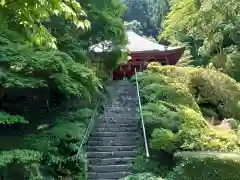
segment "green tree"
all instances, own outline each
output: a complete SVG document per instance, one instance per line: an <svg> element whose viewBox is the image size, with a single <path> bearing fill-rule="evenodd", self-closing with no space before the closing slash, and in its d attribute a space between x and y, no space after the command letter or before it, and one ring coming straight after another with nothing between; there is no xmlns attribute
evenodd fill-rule
<svg viewBox="0 0 240 180"><path fill-rule="evenodd" d="M146 37L151 36L156 37L157 34L160 29L161 31L161 26L164 19L169 9L169 4L167 0L137 0L139 1L131 0L123 0L127 7L127 9L123 17L124 21L130 21L130 22L134 20L139 21L143 28L143 33Z"/></svg>
<svg viewBox="0 0 240 180"><path fill-rule="evenodd" d="M57 0L51 0L49 1L45 0L41 0L28 1L30 0L19 1L1 0L0 9L0 17L8 21L8 24L10 28L18 29L30 39L38 45L42 44L47 45L51 47L55 47L55 43L56 39L50 35L50 33L45 27L42 23L50 20L50 17L54 15L61 16L75 24L77 28L83 28L89 27L89 23L86 19L86 13L82 10L81 6L77 1L73 0L69 1Z"/></svg>
<svg viewBox="0 0 240 180"><path fill-rule="evenodd" d="M201 66L208 66L222 71L239 81L240 77L237 69L239 68L238 59L238 55L240 47L239 38L240 40L239 27L240 18L239 20L240 1L234 0L229 1L225 0L206 0L202 1L190 0L185 0L181 1L175 1L169 14L164 24L164 31L160 33L160 39L167 39L175 44L184 43L187 47L186 53L188 53L187 59L191 60L190 64Z"/></svg>
<svg viewBox="0 0 240 180"><path fill-rule="evenodd" d="M135 20L134 20L130 22L125 22L124 24L126 29L128 30L132 30L133 31L139 35L143 35L143 33L142 28L143 30L141 23Z"/></svg>

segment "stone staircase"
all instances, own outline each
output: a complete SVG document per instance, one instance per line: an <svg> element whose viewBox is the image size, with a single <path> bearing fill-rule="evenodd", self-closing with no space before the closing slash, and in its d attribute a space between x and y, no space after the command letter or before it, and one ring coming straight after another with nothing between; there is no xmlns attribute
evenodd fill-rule
<svg viewBox="0 0 240 180"><path fill-rule="evenodd" d="M126 176L131 175L132 171L130 165L136 156L137 144L138 146L140 138L139 127L139 118L137 110L137 96L135 87L129 82L125 80L120 81L116 81L107 87L109 94L109 98L105 106L105 110L103 116L95 121L95 127L92 133L88 142L87 154L89 163L88 164L88 180L107 180L120 179Z"/></svg>

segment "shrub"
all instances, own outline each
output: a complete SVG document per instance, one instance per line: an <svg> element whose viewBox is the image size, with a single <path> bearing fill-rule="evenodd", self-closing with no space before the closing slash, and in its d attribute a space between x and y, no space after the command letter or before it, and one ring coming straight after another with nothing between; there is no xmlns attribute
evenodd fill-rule
<svg viewBox="0 0 240 180"><path fill-rule="evenodd" d="M123 180L163 180L165 179L159 178L155 176L150 173L141 173L139 174L133 175L120 179Z"/></svg>
<svg viewBox="0 0 240 180"><path fill-rule="evenodd" d="M151 148L158 150L163 150L167 152L173 153L178 150L192 150L196 151L201 150L205 151L209 150L214 151L225 151L236 152L240 150L240 142L236 132L230 129L224 129L219 127L215 127L209 124L200 114L195 111L191 109L186 107L182 107L176 114L177 114L179 126L178 131L174 132L170 129L166 129L160 128L155 127L152 134L151 139Z"/></svg>
<svg viewBox="0 0 240 180"><path fill-rule="evenodd" d="M171 131L176 132L178 131L181 124L180 121L177 111L178 110L176 106L175 106L171 103L164 102L160 101L156 102L158 103L150 103L146 104L142 107L143 111L143 117L147 128L149 133L151 134L154 128L161 127L163 128L173 130Z"/></svg>
<svg viewBox="0 0 240 180"><path fill-rule="evenodd" d="M240 152L240 145L239 136L240 128L238 123L240 115L240 86L237 82L226 75L217 71L203 68L190 68L171 66L161 66L154 64L150 64L148 71L139 74L140 92L142 98L143 110L143 117L146 124L148 134L150 138L151 152L153 156L164 152L171 155L178 151L206 151L227 152ZM166 179L171 180L193 180L211 179L211 172L216 170L213 168L204 168L204 162L210 163L213 159L209 158L203 161L198 160L194 161L194 166L201 166L200 170L195 174L190 175L192 163L183 161L170 173ZM227 173L223 179L224 173L218 173L222 175L216 176L218 180L225 180L239 179L238 173L229 179L228 178L232 173ZM219 120L223 120L221 125L214 126L208 122L205 118L211 118L213 117ZM223 165L222 161L218 164L213 160L213 167L217 168L219 164ZM205 172L203 176L198 175L201 171ZM227 162L230 168L231 162ZM235 162L236 166L238 166L238 162ZM189 167L186 171L185 167ZM214 171L213 175L217 174Z"/></svg>
<svg viewBox="0 0 240 180"><path fill-rule="evenodd" d="M92 115L92 110L87 108L83 108L78 110L65 113L56 120L53 127L38 134L37 136L29 137L26 140L26 144L29 148L41 151L44 154L43 159L41 162L43 172L49 174L57 179L61 178L70 179L86 179L87 169L86 155L84 149L78 151L79 144L81 143L88 123Z"/></svg>
<svg viewBox="0 0 240 180"><path fill-rule="evenodd" d="M172 79L166 76L161 76L158 74L151 73L147 71L140 73L138 73L138 80L141 88L154 83L166 85L168 83L172 81Z"/></svg>
<svg viewBox="0 0 240 180"><path fill-rule="evenodd" d="M146 159L144 155L140 155L134 160L132 165L134 172L138 173L147 172L151 172L164 174L165 172L165 176L167 171L168 173L168 167L166 165L162 165L160 161L159 163L159 160L152 156L151 155L151 160L147 159ZM160 171L161 169L161 173Z"/></svg>
<svg viewBox="0 0 240 180"><path fill-rule="evenodd" d="M205 152L180 152L175 154L176 158L180 159L179 165L168 175L167 179L172 180L190 180L194 179L195 180L210 180L214 179L219 180L236 180L240 178L240 173L239 169L240 165L240 154L227 153Z"/></svg>
<svg viewBox="0 0 240 180"><path fill-rule="evenodd" d="M93 110L91 109L85 108L81 108L83 109L79 109L75 111L65 112L62 116L58 118L58 121L63 120L61 121L75 122L77 121L82 122L90 120L93 113Z"/></svg>
<svg viewBox="0 0 240 180"><path fill-rule="evenodd" d="M198 112L200 112L200 110L188 88L186 85L178 81L179 80L172 79L164 75L160 74L153 74L149 72L148 73L144 73L140 75L139 80L141 86L140 91L141 97L143 102L141 103L154 102L160 100L176 104L177 105L179 104L187 106L191 108L192 108Z"/></svg>
<svg viewBox="0 0 240 180"><path fill-rule="evenodd" d="M148 73L144 73L154 75L153 79L157 79L157 76L164 77L165 81L163 81L169 85L174 86L174 82L180 83L182 87L187 87L188 91L190 92L197 102L197 103L201 103L203 101L210 104L219 111L217 112L221 119L234 117L236 120L240 119L240 106L239 102L240 98L240 85L233 79L227 75L218 71L211 69L198 68L188 67L166 66L161 66L154 64L149 65ZM148 81L150 83L154 83L149 80ZM163 84L162 82L159 84ZM196 110L198 109L192 108Z"/></svg>
<svg viewBox="0 0 240 180"><path fill-rule="evenodd" d="M198 151L196 150L208 151L212 151L231 152L237 152L240 150L239 147L240 147L239 140L236 134L232 132L219 130L209 129L202 129L204 130L195 129L189 130L191 129L185 129L178 134L181 137L179 137L183 142L182 146L181 144L181 149L186 150L191 150Z"/></svg>
<svg viewBox="0 0 240 180"><path fill-rule="evenodd" d="M2 151L0 154L0 176L3 176L10 179L16 179L16 177L19 179L23 178L27 176L31 176L31 168L35 163L35 165L37 168L42 159L42 154L38 151L26 149L16 149L14 150L6 151ZM36 173L36 176L38 176L40 180L42 177L40 173Z"/></svg>
<svg viewBox="0 0 240 180"><path fill-rule="evenodd" d="M6 125L11 125L17 123L28 123L28 121L24 119L24 117L17 115L11 115L5 112L0 112L0 126L1 124Z"/></svg>
<svg viewBox="0 0 240 180"><path fill-rule="evenodd" d="M82 138L84 134L86 126L84 123L78 122L79 123L73 122L74 123L68 122L58 121L54 127L49 131L52 135L54 137L60 140L69 140L80 141Z"/></svg>
<svg viewBox="0 0 240 180"><path fill-rule="evenodd" d="M190 84L191 89L196 89L194 96L198 98L198 99L202 99L206 102L210 103L217 108L218 114L220 117L220 119L229 118L233 117L234 118L238 120L240 120L240 108L239 104L240 98L240 86L235 80L224 74L214 70L202 69L201 69L191 74L192 76Z"/></svg>
<svg viewBox="0 0 240 180"><path fill-rule="evenodd" d="M189 67L183 67L168 65L164 66L160 66L156 64L150 64L148 67L148 71L154 74L160 74L166 76L170 79L177 79L177 81L186 85L189 83L191 77L190 73L196 71L197 68ZM168 82L170 82L169 80Z"/></svg>
<svg viewBox="0 0 240 180"><path fill-rule="evenodd" d="M198 144L202 147L199 149L204 150L218 151L225 152L239 152L240 148L240 143L239 138L236 133L232 130L220 128L212 127L205 132L207 133L203 133L200 139L199 140L200 143Z"/></svg>
<svg viewBox="0 0 240 180"><path fill-rule="evenodd" d="M0 168L4 167L12 163L20 163L25 164L39 162L42 158L42 154L40 152L32 150L22 149L15 149L17 150L7 151L2 151L0 154Z"/></svg>
<svg viewBox="0 0 240 180"><path fill-rule="evenodd" d="M153 102L159 100L160 100L173 103L176 104L182 104L197 110L199 110L198 107L195 102L194 99L188 91L186 87L185 89L182 85L183 84L174 83L176 84L167 85L155 84L155 83L144 87L141 91L142 96L149 102Z"/></svg>
<svg viewBox="0 0 240 180"><path fill-rule="evenodd" d="M185 150L201 150L205 151L209 150L214 151L231 151L229 152L238 151L240 147L240 146L238 137L234 131L227 129L219 129L215 127L208 124L201 115L186 107L184 111L184 109L180 112L181 114L182 120L183 122L180 130L177 135L180 142L181 141L182 143L181 148Z"/></svg>
<svg viewBox="0 0 240 180"><path fill-rule="evenodd" d="M175 141L175 137L171 130L163 129L155 129L152 134L151 145L152 148L155 149L159 150L163 150L170 153L175 151L176 149Z"/></svg>

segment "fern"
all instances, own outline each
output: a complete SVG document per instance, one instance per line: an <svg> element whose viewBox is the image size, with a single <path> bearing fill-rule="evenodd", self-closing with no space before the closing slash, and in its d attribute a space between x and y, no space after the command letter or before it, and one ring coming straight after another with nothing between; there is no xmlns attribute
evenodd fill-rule
<svg viewBox="0 0 240 180"><path fill-rule="evenodd" d="M82 64L76 62L67 54L56 50L42 49L32 49L28 47L26 43L15 43L6 37L4 36L1 41L0 47L0 51L3 55L0 58L1 65L0 82L4 88L25 88L23 87L33 88L48 87L61 92L67 97L77 96L83 99L90 101L92 95L98 93L101 86L101 82L93 71L94 70Z"/></svg>
<svg viewBox="0 0 240 180"><path fill-rule="evenodd" d="M14 149L16 150L6 151L2 151L0 154L0 167L2 168L7 166L12 163L17 163L26 165L29 164L39 162L41 161L42 155L40 152L32 150L18 149Z"/></svg>
<svg viewBox="0 0 240 180"><path fill-rule="evenodd" d="M55 137L61 140L70 140L70 139L75 141L79 141L81 140L83 136L85 131L85 127L86 127L84 123L73 123L57 122L56 126L51 130L51 132L53 135Z"/></svg>

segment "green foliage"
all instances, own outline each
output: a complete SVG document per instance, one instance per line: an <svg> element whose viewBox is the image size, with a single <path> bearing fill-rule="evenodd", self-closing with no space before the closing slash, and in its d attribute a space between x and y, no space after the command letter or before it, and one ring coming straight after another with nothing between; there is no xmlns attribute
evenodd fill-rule
<svg viewBox="0 0 240 180"><path fill-rule="evenodd" d="M73 96L77 96L83 98L90 99L93 93L98 93L101 87L101 83L93 70L89 68L82 64L76 62L67 54L59 51L53 50L47 50L31 49L27 48L26 44L19 44L18 46L13 42L8 39L6 45L0 45L1 49L0 51L5 55L4 59L2 61L3 65L1 69L1 82L3 87L20 88L26 87L31 88L48 87L63 93L66 97Z"/></svg>
<svg viewBox="0 0 240 180"><path fill-rule="evenodd" d="M93 114L93 110L88 108L82 108L84 109L80 109L75 112L68 113L70 114L74 117L75 115L75 119L76 121L84 119L85 120L90 120ZM69 118L69 115L68 116Z"/></svg>
<svg viewBox="0 0 240 180"><path fill-rule="evenodd" d="M51 16L60 16L67 20L69 20L77 26L74 28L80 28L84 29L89 26L89 21L85 20L86 14L82 9L80 3L74 0L68 1L55 0L47 1L41 1L37 0L35 1L31 1L25 0L20 2L16 1L13 2L8 0L2 0L0 6L0 10L1 12L0 17L9 21L9 25L14 25L12 24L18 25L12 28L19 28L22 33L25 31L25 35L26 35L33 41L38 45L47 45L56 48L55 43L56 39L50 35L50 34L43 24L43 22L48 21Z"/></svg>
<svg viewBox="0 0 240 180"><path fill-rule="evenodd" d="M84 0L86 1L81 1L81 4L85 11L88 17L88 19L91 23L92 25L90 31L81 36L79 36L80 40L90 40L90 45L98 44L99 43L105 41L111 41L114 45L119 46L125 45L127 42L124 26L123 22L121 18L122 15L125 9L125 7L120 1L120 0L103 1L93 0ZM91 4L91 6L88 5Z"/></svg>
<svg viewBox="0 0 240 180"><path fill-rule="evenodd" d="M197 89L196 93L194 95L200 103L203 102L207 102L211 104L216 107L217 112L221 119L225 118L229 118L232 117L236 119L240 119L239 108L240 108L238 102L240 98L240 86L235 80L224 74L214 70L209 70L199 69L199 70L193 73L192 74L191 83L190 81L191 88L196 89Z"/></svg>
<svg viewBox="0 0 240 180"><path fill-rule="evenodd" d="M84 64L91 64L91 60L98 61L95 59L101 59L106 64L111 67L115 67L114 65L118 61L119 53L121 57L120 51L127 42L123 21L122 21L121 17L125 8L123 4L118 0L105 1L89 0L85 0L80 3L82 8L87 15L87 20L91 23L91 27L88 31L82 32L77 29L68 21L66 21L62 18L56 17L52 18L50 22L46 23L46 27L50 29L53 36L57 38L58 42L58 49L69 54L75 61ZM117 47L114 50L112 58L106 57L99 58L99 54L97 54L97 57L86 58L86 55L89 55L89 47L104 42L111 42L114 47Z"/></svg>
<svg viewBox="0 0 240 180"><path fill-rule="evenodd" d="M51 130L51 132L55 138L66 141L70 139L73 140L77 141L81 140L84 134L84 131L80 131L80 129L85 129L85 125L82 123L71 123L57 122L56 126Z"/></svg>
<svg viewBox="0 0 240 180"><path fill-rule="evenodd" d="M33 163L40 162L42 157L41 153L40 153L37 151L30 150L14 149L16 150L8 151L2 151L0 154L0 167L2 168L7 166L12 163L19 163L24 165Z"/></svg>
<svg viewBox="0 0 240 180"><path fill-rule="evenodd" d="M234 151L238 152L240 145L238 136L231 130L227 130L219 128L215 128L207 123L204 118L200 114L189 108L185 108L180 109L177 113L179 120L180 126L177 131L176 130L174 134L171 129L158 129L156 125L155 126L156 129L152 132L151 139L151 147L156 150L163 150L167 152L172 153L178 150L196 150L227 151Z"/></svg>
<svg viewBox="0 0 240 180"><path fill-rule="evenodd" d="M228 151L233 152L238 152L239 150L239 139L237 135L231 130L222 128L218 128L208 124L203 117L199 114L190 109L185 109L180 112L184 122L182 125L181 129L177 135L178 140L182 141L181 149L188 150L192 150L215 151L220 151L224 152Z"/></svg>
<svg viewBox="0 0 240 180"><path fill-rule="evenodd" d="M237 109L239 102L239 84L234 80L228 76L218 71L214 70L200 68L168 66L160 66L154 63L149 65L147 71L138 74L138 78L140 86L140 93L142 100L143 117L147 128L147 135L149 138L151 155L161 163L160 157L155 156L164 153L172 155L176 152L181 151L200 151L233 152L240 152L239 130ZM180 175L184 180L194 179L192 175L189 179L179 172L183 172L181 165L178 165L174 170L166 179L177 179ZM215 126L205 118L213 117L219 118L223 121L221 125ZM150 172L155 172L155 168L151 168ZM173 177L174 172L177 175ZM224 118L230 118L229 120Z"/></svg>
<svg viewBox="0 0 240 180"><path fill-rule="evenodd" d="M127 57L126 58L127 54L126 52L122 52L122 51L121 47L117 46L113 48L111 52L107 52L105 56L101 59L103 59L104 68L109 71L111 71L116 68L117 68L118 64L122 63L126 63Z"/></svg>
<svg viewBox="0 0 240 180"><path fill-rule="evenodd" d="M160 100L172 103L179 104L183 104L187 106L191 107L197 111L200 111L192 95L189 91L188 87L181 83L179 83L178 79L175 80L163 75L162 75L158 78L155 77L151 78L152 74L148 73L149 74L143 74L143 75L139 77L140 85L141 87L145 87L141 89L141 93L143 97L144 102L148 101L148 102ZM157 73L156 76L158 76ZM143 81L145 81L146 78L146 82ZM152 79L150 80L147 79Z"/></svg>
<svg viewBox="0 0 240 180"><path fill-rule="evenodd" d="M171 8L171 10L167 17L167 18L164 23L164 30L161 35L161 37L164 37L165 39L172 40L168 38L175 38L175 36L174 35L179 32L186 32L188 27L190 27L192 22L191 23L192 16L197 10L197 8L194 0L187 0L183 1L177 0Z"/></svg>
<svg viewBox="0 0 240 180"><path fill-rule="evenodd" d="M4 178L12 178L16 179L16 177L20 179L28 176L31 180L42 180L42 176L37 172L35 177L33 179L32 176L33 171L32 173L33 166L38 169L38 165L42 159L42 153L41 153L37 151L25 149L13 149L15 150L6 151L2 151L0 154L0 175L5 177Z"/></svg>
<svg viewBox="0 0 240 180"><path fill-rule="evenodd" d="M143 35L143 33L142 28L143 30L141 23L139 21L135 20L128 22L124 22L124 25L127 30L130 30L138 34L139 35Z"/></svg>
<svg viewBox="0 0 240 180"><path fill-rule="evenodd" d="M206 152L180 152L176 154L176 157L181 159L181 160L178 166L171 172L167 178L167 179L176 180L188 180L193 179L200 180L204 179L209 180L213 179L226 180L234 180L239 179L240 175L238 170L239 168L239 154L226 153Z"/></svg>
<svg viewBox="0 0 240 180"><path fill-rule="evenodd" d="M58 104L66 105L64 103L73 99L82 102L81 107L86 107L92 101L92 96L97 97L102 89L102 82L97 73L99 69L105 72L102 67L96 70L92 63L92 59L88 55L89 47L94 44L104 41L110 41L119 48L127 43L124 26L121 16L124 10L124 5L118 0L105 1L91 0L86 0L79 2L74 0L66 1L57 0L43 1L36 0L32 1L27 0L19 1L0 0L0 70L1 102L4 108L5 99L12 99L8 95L8 90L18 89L37 90L43 88L49 92L46 96L50 120L46 124L40 125L34 120L29 121L29 125L24 125L18 126L18 123L26 123L29 114L26 115L26 120L19 115L11 115L6 112L8 109L2 109L0 114L1 118L1 123L3 128L16 128L22 136L27 136L24 146L29 152L23 150L15 151L20 155L32 158L30 151L41 154L41 158L36 156L37 161L24 161L14 153L9 155L3 152L12 162L15 161L23 164L7 164L0 173L1 176L8 174L3 179L15 179L19 177L15 170L21 171L20 179L26 173L28 180L57 179L86 179L87 164L84 149L78 149L81 142L87 125L92 115L93 110L86 108L77 110L73 112L63 112L63 116L56 118L51 117L56 114L52 106L57 101L57 109L62 107ZM28 99L21 97L19 104L25 106L22 101L32 99L42 99L33 95ZM121 58L123 54L115 51L114 50L112 58L116 57ZM38 134L34 134L36 126L44 127L37 130ZM13 126L5 126L5 124L16 124ZM9 106L11 107L11 102L7 102ZM6 129L3 129L3 135L5 133ZM25 133L30 131L31 135ZM42 113L42 108L38 110Z"/></svg>
<svg viewBox="0 0 240 180"><path fill-rule="evenodd" d="M239 41L239 24L240 20L239 17L240 3L236 0L203 0L205 1L185 0L181 1L177 0L173 4L171 11L167 17L166 21L164 23L164 29L160 35L160 39L165 39L169 40L174 44L181 44L186 46L187 50L182 60L183 62L197 66L206 66L217 69L226 73L238 81L239 81L239 75L238 71L239 67L238 55L240 46Z"/></svg>
<svg viewBox="0 0 240 180"><path fill-rule="evenodd" d="M106 82L109 78L109 74L105 71L100 69L98 71L97 69L96 75L103 81L101 82Z"/></svg>
<svg viewBox="0 0 240 180"><path fill-rule="evenodd" d="M37 88L46 87L47 85L45 80L39 78L35 78L25 75L14 73L6 73L2 78L2 86L5 88Z"/></svg>
<svg viewBox="0 0 240 180"><path fill-rule="evenodd" d="M155 129L152 134L151 147L151 148L159 150L163 150L167 152L173 152L175 149L174 144L175 144L174 140L175 141L174 137L175 137L171 130L163 129Z"/></svg>
<svg viewBox="0 0 240 180"><path fill-rule="evenodd" d="M159 66L154 64L149 66L150 73L148 78L152 81L146 79L146 75L141 78L146 82L142 85L146 86L147 84L155 82L155 80L162 84L168 82L167 83L172 86L176 84L171 82L178 82L179 87L183 86L186 90L186 87L191 95L191 96L195 98L193 101L199 105L204 104L209 104L216 109L217 113L220 117L220 119L232 117L238 119L239 114L239 109L238 100L240 99L239 92L239 85L236 81L225 74L215 70L199 68L188 67L166 66ZM198 108L193 108L199 112ZM151 74L154 76L151 79ZM160 79L166 79L164 81Z"/></svg>
<svg viewBox="0 0 240 180"><path fill-rule="evenodd" d="M11 115L5 112L0 112L0 117L1 121L0 119L0 124L5 124L9 125L17 123L27 123L29 122L25 120L24 117L17 115Z"/></svg>
<svg viewBox="0 0 240 180"><path fill-rule="evenodd" d="M155 176L150 173L140 173L135 175L134 175L123 178L120 180L163 180L165 179L159 178Z"/></svg>
<svg viewBox="0 0 240 180"><path fill-rule="evenodd" d="M138 21L142 28L141 28L144 35L148 37L151 36L155 37L160 29L163 21L164 20L169 8L169 4L167 0L140 0L136 1L132 0L123 0L123 3L126 4L127 8L125 13L123 17L124 20L130 22ZM139 31L139 29L136 30Z"/></svg>
<svg viewBox="0 0 240 180"><path fill-rule="evenodd" d="M157 167L157 163L147 160L146 159L143 155L139 155L133 162L132 166L134 170L134 172L138 173L145 172L154 172L158 170Z"/></svg>
<svg viewBox="0 0 240 180"><path fill-rule="evenodd" d="M178 131L181 124L180 119L177 112L177 107L172 104L161 101L160 101L156 103L150 103L146 104L142 107L143 111L143 115L144 121L147 127L149 133L150 132L151 133L153 129L157 127L157 126L169 129L174 132L176 132Z"/></svg>
<svg viewBox="0 0 240 180"><path fill-rule="evenodd" d="M73 179L75 178L84 179L86 178L87 167L86 156L84 150L79 151L78 147L82 141L88 122L92 115L93 111L87 108L83 108L78 110L65 113L57 119L53 127L41 133L37 136L30 137L26 138L26 146L44 153L44 157L41 163L44 168L43 171L45 173L50 173L54 177L70 178Z"/></svg>

